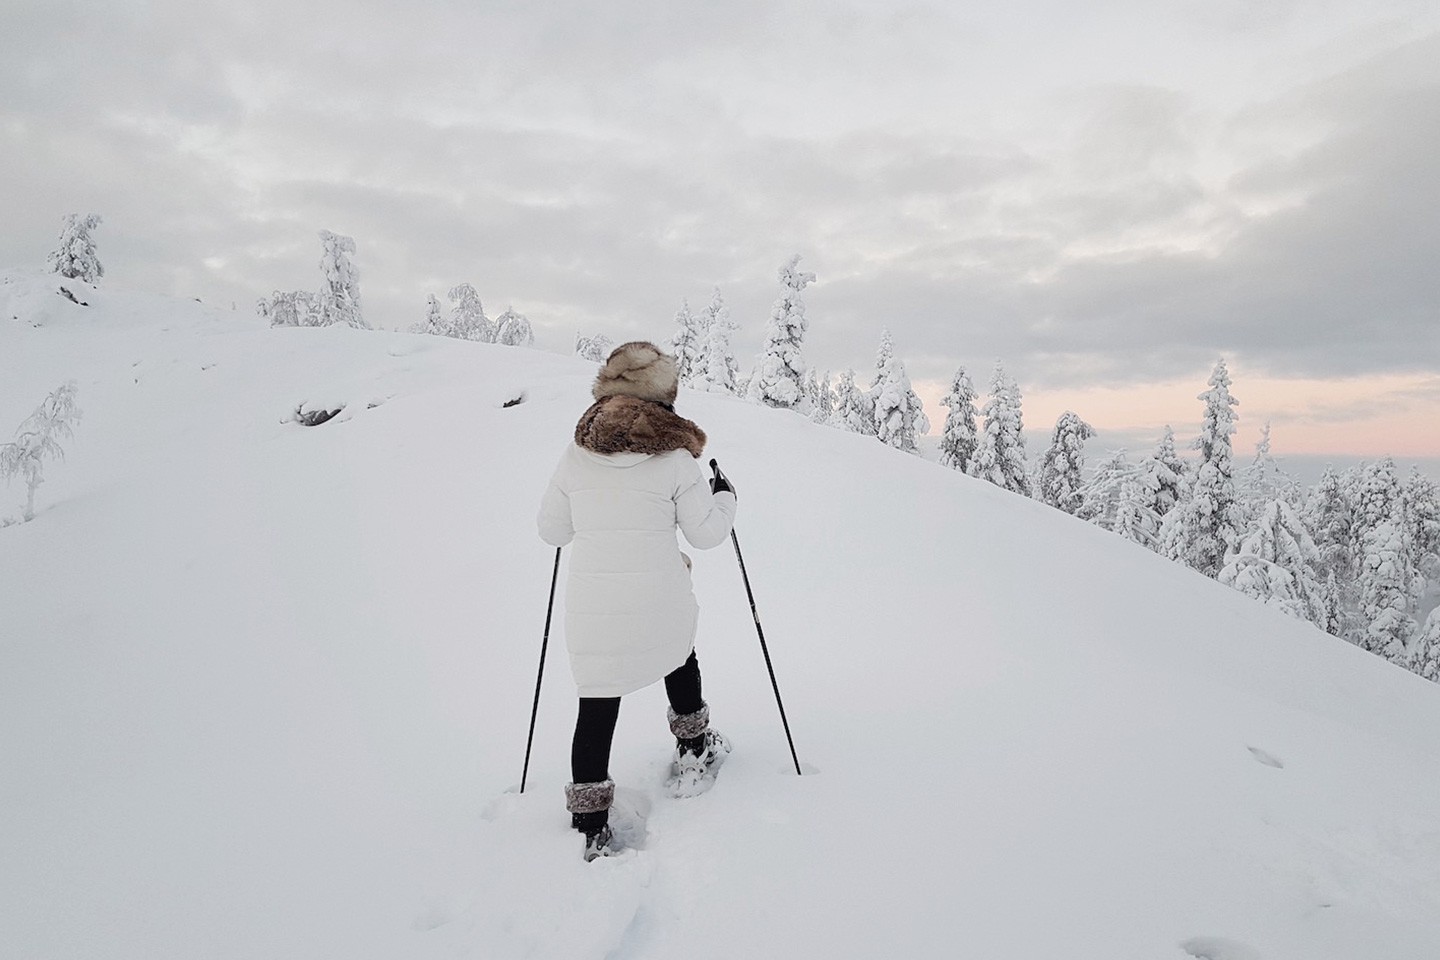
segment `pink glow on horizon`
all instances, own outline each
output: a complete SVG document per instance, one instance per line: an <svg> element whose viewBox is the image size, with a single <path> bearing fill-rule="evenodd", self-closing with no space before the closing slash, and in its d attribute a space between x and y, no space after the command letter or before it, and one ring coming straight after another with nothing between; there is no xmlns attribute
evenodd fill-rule
<svg viewBox="0 0 1440 960"><path fill-rule="evenodd" d="M1252 451L1267 420L1271 423L1274 454L1300 454L1440 458L1440 377L1429 374L1337 379L1281 379L1246 376L1231 366L1232 394L1239 400L1237 430L1233 440L1236 451ZM1029 391L1020 382L1027 436L1035 438L1047 433L1061 413L1071 409L1102 433L1146 434L1158 440L1166 424L1172 425L1181 448L1197 434L1203 410L1197 395L1207 389L1207 376L1125 387L1094 387L1071 390ZM948 410L939 404L949 385L939 381L916 381L915 387L931 420L931 434L939 434ZM983 405L989 371L977 385L977 409Z"/></svg>

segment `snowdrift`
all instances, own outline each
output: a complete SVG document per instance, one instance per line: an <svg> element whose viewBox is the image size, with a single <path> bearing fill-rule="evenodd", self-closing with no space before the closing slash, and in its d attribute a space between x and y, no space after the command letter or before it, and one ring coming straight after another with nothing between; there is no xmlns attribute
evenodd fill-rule
<svg viewBox="0 0 1440 960"><path fill-rule="evenodd" d="M538 495L587 400L592 363L523 349L345 329L264 329L252 316L105 287L66 284L87 307L54 295L54 277L10 276L0 286L0 431L11 431L55 385L74 378L85 417L39 491L34 521L0 528L0 921L6 956L33 958L475 958L996 957L1408 960L1440 956L1440 689L1089 525L879 444L729 398L682 391L678 409L702 424L739 493L738 531L805 774L795 777L732 551L694 554L702 621L698 649L715 722L737 746L713 792L680 802L660 794L670 746L658 687L625 699L611 767L639 850L587 866L562 805L574 700L556 616L527 791L517 792L554 553L533 532ZM17 515L24 489L0 489L0 516ZM312 427L296 417L315 410L340 413Z"/></svg>

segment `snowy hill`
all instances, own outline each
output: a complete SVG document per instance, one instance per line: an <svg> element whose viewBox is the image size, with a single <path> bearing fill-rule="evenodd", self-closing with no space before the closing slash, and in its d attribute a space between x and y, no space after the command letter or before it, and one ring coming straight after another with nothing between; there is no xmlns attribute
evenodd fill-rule
<svg viewBox="0 0 1440 960"><path fill-rule="evenodd" d="M517 787L554 553L534 535L537 498L587 399L593 364L523 349L346 329L262 329L252 316L105 287L71 286L86 308L54 296L52 277L0 283L0 432L7 434L61 381L76 379L84 417L38 494L35 520L0 529L0 953L19 958L501 958L964 957L1088 960L1412 960L1440 955L1440 688L1087 524L868 440L728 398L682 392L678 409L703 425L740 494L737 527L806 777L794 776L732 550L695 554L707 699L736 750L711 794L679 802L660 795L669 742L659 688L625 699L611 767L625 804L646 815L642 850L586 865L562 804L574 703L558 625L552 638L528 791ZM300 405L344 411L315 428L293 422ZM0 489L0 516L17 515L24 489Z"/></svg>

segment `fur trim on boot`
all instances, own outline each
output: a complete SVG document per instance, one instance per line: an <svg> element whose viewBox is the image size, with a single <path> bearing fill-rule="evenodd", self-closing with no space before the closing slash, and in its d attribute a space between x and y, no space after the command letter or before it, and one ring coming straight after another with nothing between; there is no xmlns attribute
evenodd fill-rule
<svg viewBox="0 0 1440 960"><path fill-rule="evenodd" d="M700 710L693 713L683 714L676 714L673 708L667 708L667 715L671 732L678 740L687 741L703 737L709 727L709 720L710 714L708 704L704 704Z"/></svg>
<svg viewBox="0 0 1440 960"><path fill-rule="evenodd" d="M669 404L675 403L678 387L678 373L675 358L661 350L655 344L643 341L633 341L621 345L613 350L598 375L591 392L596 400L611 396L627 396Z"/></svg>
<svg viewBox="0 0 1440 960"><path fill-rule="evenodd" d="M615 785L613 780L608 779L604 781L584 783L570 783L565 786L566 802L566 809L573 814L586 814L607 811L613 803Z"/></svg>

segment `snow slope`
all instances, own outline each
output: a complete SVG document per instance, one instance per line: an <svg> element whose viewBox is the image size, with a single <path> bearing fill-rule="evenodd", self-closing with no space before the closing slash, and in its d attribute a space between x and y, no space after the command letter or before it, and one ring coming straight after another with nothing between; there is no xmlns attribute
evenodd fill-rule
<svg viewBox="0 0 1440 960"><path fill-rule="evenodd" d="M573 702L557 615L526 794L517 789L554 554L533 533L538 495L587 400L593 364L534 351L383 332L260 328L252 316L105 287L73 289L89 308L54 297L50 277L0 282L0 431L8 432L58 383L75 378L85 417L37 497L37 519L0 532L0 955L20 958L498 958L965 957L1088 960L1410 960L1440 956L1440 688L1072 518L878 444L732 399L682 391L680 411L701 423L740 493L739 534L806 777L794 776L732 550L695 553L706 698L736 750L711 794L676 802L659 790L670 746L659 687L626 698L611 767L644 848L587 866L563 808ZM297 405L347 405L331 423L303 428L290 418ZM0 515L18 515L24 489L0 489Z"/></svg>

